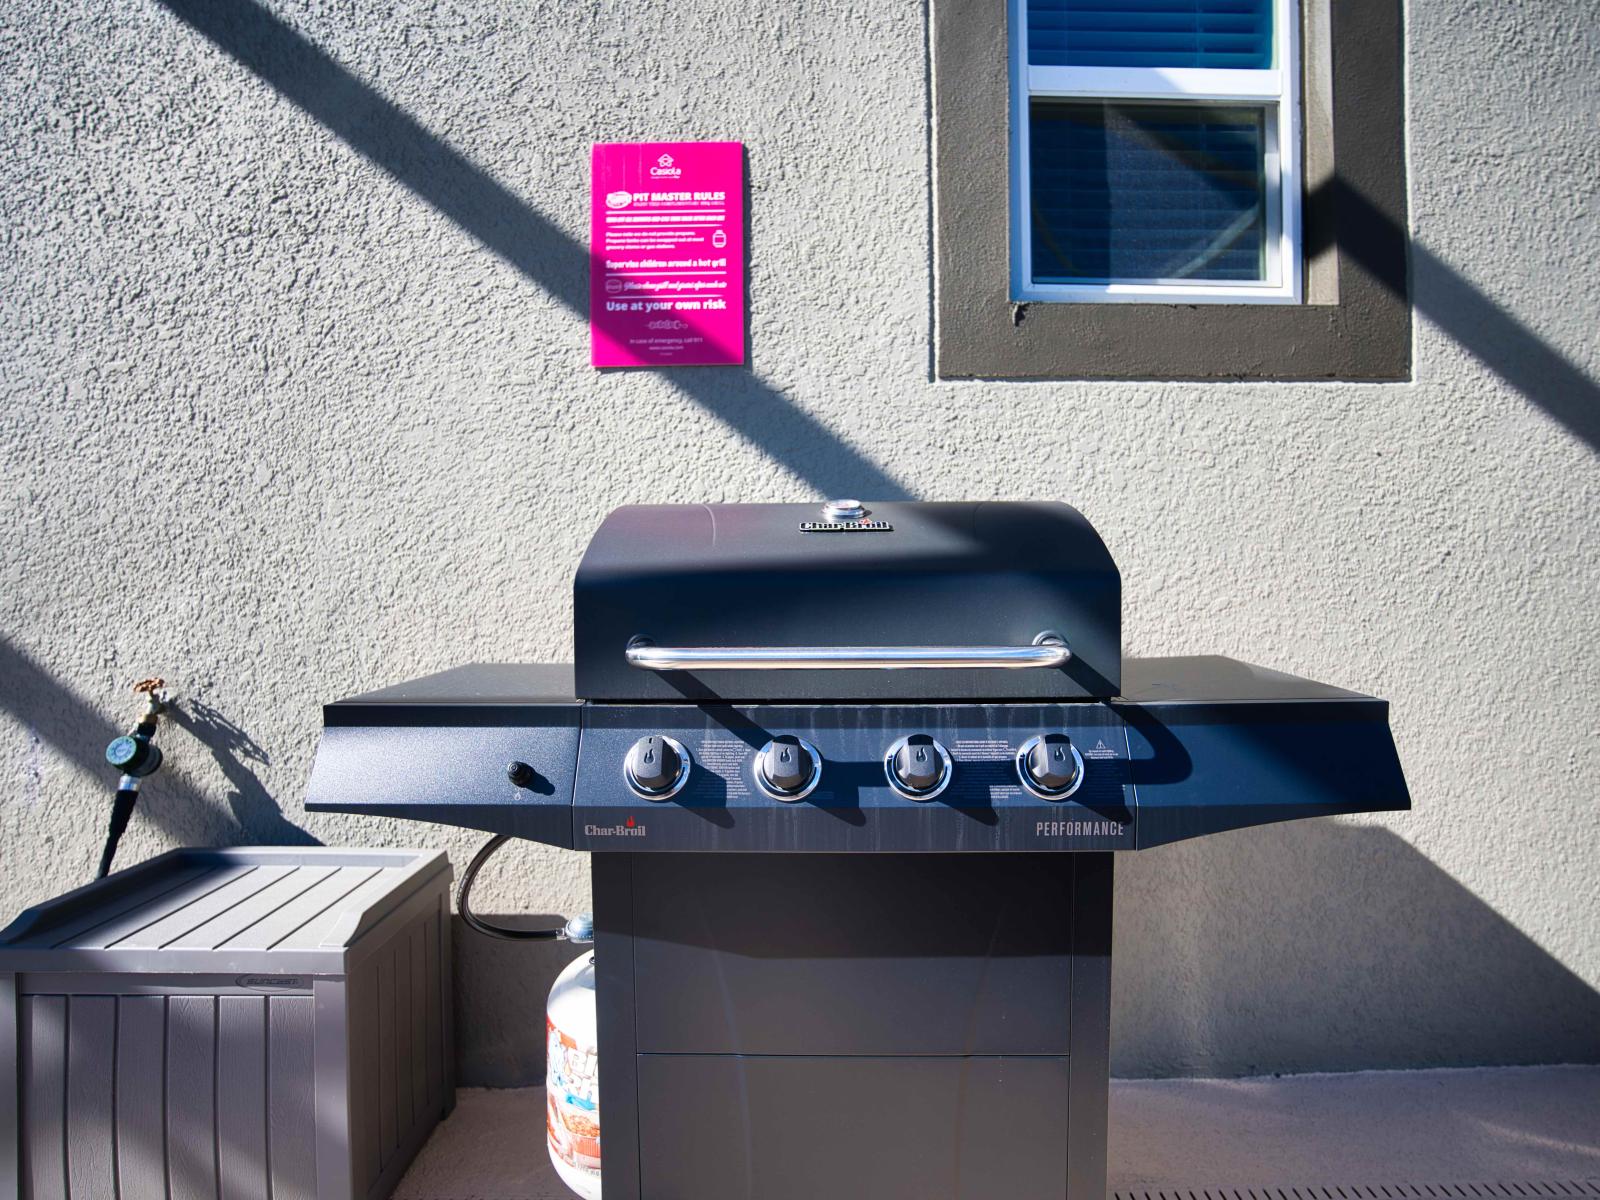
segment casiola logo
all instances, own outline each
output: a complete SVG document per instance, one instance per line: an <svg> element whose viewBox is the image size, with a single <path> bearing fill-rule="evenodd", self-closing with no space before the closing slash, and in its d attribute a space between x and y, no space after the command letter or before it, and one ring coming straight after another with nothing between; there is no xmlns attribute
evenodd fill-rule
<svg viewBox="0 0 1600 1200"><path fill-rule="evenodd" d="M310 982L307 977L293 976L243 975L235 978L235 985L241 989L272 992L277 991L310 991Z"/></svg>
<svg viewBox="0 0 1600 1200"><path fill-rule="evenodd" d="M664 153L657 160L657 165L650 168L650 176L658 178L674 178L681 177L683 171L674 165L674 159L670 154Z"/></svg>

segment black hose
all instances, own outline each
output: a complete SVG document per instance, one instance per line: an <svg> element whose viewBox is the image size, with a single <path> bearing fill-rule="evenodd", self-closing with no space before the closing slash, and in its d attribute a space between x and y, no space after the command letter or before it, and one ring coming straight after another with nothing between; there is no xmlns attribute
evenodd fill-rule
<svg viewBox="0 0 1600 1200"><path fill-rule="evenodd" d="M120 787L115 796L106 839L96 878L104 878L109 874L118 844L129 823L138 798L138 787Z"/></svg>
<svg viewBox="0 0 1600 1200"><path fill-rule="evenodd" d="M502 845L511 839L511 835L499 834L491 838L476 854L461 877L457 893L457 906L464 923L470 928L486 936L515 941L556 941L563 939L563 929L536 930L507 927L484 921L473 913L470 906L470 892L479 870Z"/></svg>

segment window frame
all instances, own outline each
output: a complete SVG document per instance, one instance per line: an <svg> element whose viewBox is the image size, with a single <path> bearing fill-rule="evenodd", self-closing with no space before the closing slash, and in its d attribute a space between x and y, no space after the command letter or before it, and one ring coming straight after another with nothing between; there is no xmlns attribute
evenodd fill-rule
<svg viewBox="0 0 1600 1200"><path fill-rule="evenodd" d="M1018 302L1239 304L1299 304L1303 302L1302 207L1305 171L1301 148L1299 0L1272 0L1274 65L1263 69L1140 67L1035 66L1028 61L1028 0L1007 0L1011 107L1010 138L1011 297ZM1198 280L1116 280L1074 283L1036 283L1032 277L1030 114L1034 99L1126 102L1176 105L1227 104L1265 108L1264 205L1269 253L1265 280L1258 283Z"/></svg>
<svg viewBox="0 0 1600 1200"><path fill-rule="evenodd" d="M1302 0L1301 105L1306 182L1303 216L1304 304L1086 303L1018 302L1011 295L1010 232L1011 74L1007 0L929 0L928 25L931 286L929 375L935 381L1331 381L1406 382L1413 377L1405 116L1405 21L1403 0Z"/></svg>

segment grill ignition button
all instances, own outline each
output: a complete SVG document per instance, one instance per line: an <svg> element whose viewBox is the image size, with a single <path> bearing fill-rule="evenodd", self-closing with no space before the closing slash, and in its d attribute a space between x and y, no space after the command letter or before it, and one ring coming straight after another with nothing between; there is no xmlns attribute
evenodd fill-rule
<svg viewBox="0 0 1600 1200"><path fill-rule="evenodd" d="M1040 798L1052 800L1064 799L1076 790L1083 778L1083 762L1069 736L1063 733L1043 733L1027 740L1017 754L1017 768L1020 780L1026 790Z"/></svg>
<svg viewBox="0 0 1600 1200"><path fill-rule="evenodd" d="M640 739L630 748L624 764L625 779L632 790L643 798L655 801L668 799L682 789L688 777L690 764L689 755L682 745L674 739L663 735L652 735Z"/></svg>
<svg viewBox="0 0 1600 1200"><path fill-rule="evenodd" d="M798 737L783 735L770 740L757 755L755 767L756 781L763 791L772 798L787 802L801 799L812 791L820 778L821 759L813 746Z"/></svg>

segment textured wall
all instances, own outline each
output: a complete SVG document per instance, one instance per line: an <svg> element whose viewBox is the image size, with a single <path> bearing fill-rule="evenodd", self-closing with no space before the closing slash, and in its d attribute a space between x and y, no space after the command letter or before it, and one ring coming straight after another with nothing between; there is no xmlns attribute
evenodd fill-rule
<svg viewBox="0 0 1600 1200"><path fill-rule="evenodd" d="M447 845L461 866L476 836L302 811L322 700L473 659L540 659L568 654L569 576L598 516L618 502L872 496L1065 498L1094 519L1123 567L1130 652L1221 652L1390 697L1416 812L1384 821L1326 821L1239 833L1120 859L1115 1069L1139 1075L1600 1058L1599 604L1595 240L1600 231L1600 28L1578 0L1412 6L1410 103L1416 382L1399 386L930 383L926 13L918 3L768 5L334 0L17 0L0 29L0 371L4 538L0 538L0 909L79 883L92 870L111 781L100 750L135 711L128 684L161 672L187 699L125 848L130 860L174 843L318 840ZM648 137L737 138L749 144L751 368L596 374L588 368L582 296L588 142ZM485 878L484 909L567 911L586 905L582 857L527 847ZM538 980L503 980L477 958L462 1020L508 1038L541 1004Z"/></svg>

